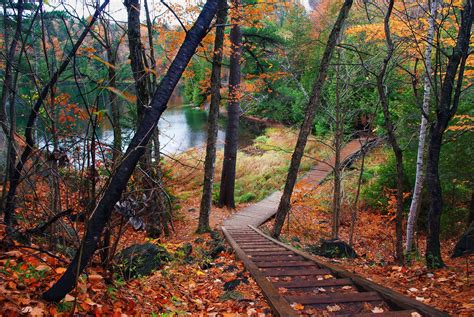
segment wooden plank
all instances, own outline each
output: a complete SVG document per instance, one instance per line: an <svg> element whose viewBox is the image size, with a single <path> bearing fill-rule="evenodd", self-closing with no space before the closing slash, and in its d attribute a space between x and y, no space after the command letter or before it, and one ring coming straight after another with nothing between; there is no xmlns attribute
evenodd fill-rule
<svg viewBox="0 0 474 317"><path fill-rule="evenodd" d="M261 288L263 294L272 308L276 316L287 316L289 317L298 316L299 314L295 312L284 297L280 295L277 289L267 279L259 270L256 266L246 255L231 236L226 230L224 226L222 228L224 235L231 246L235 251L238 258L243 262L245 267L249 271L253 278Z"/></svg>
<svg viewBox="0 0 474 317"><path fill-rule="evenodd" d="M330 295L306 295L288 296L284 297L291 303L299 303L305 305L327 304L348 303L359 302L382 301L382 297L376 292L361 292L359 293L347 293L339 294L335 293Z"/></svg>
<svg viewBox="0 0 474 317"><path fill-rule="evenodd" d="M262 246L260 245L266 246L264 245L273 246L279 246L274 243L269 241L248 241L244 242L237 240L236 240L239 244L239 246L249 246L257 245Z"/></svg>
<svg viewBox="0 0 474 317"><path fill-rule="evenodd" d="M302 276L323 275L330 274L331 272L329 270L325 269L312 268L294 269L287 268L283 269L278 269L270 268L268 269L263 269L262 273L267 276L275 277L284 276Z"/></svg>
<svg viewBox="0 0 474 317"><path fill-rule="evenodd" d="M322 261L316 257L303 252L290 246L286 245L275 239L266 235L258 229L253 226L249 226L266 238L309 260L312 260L320 266L328 269L332 271L335 276L342 278L350 278L356 286L366 291L373 291L378 292L391 307L396 310L410 310L414 309L423 315L437 317L449 317L449 314L446 313L415 300L392 290L349 272L334 264L327 263Z"/></svg>
<svg viewBox="0 0 474 317"><path fill-rule="evenodd" d="M268 261L266 262L255 262L258 267L261 268L266 268L291 267L312 266L316 266L314 262L310 261L295 261L287 262L275 261Z"/></svg>
<svg viewBox="0 0 474 317"><path fill-rule="evenodd" d="M346 278L340 279L329 279L319 280L313 279L315 280L301 280L301 279L285 282L287 281L280 281L274 282L275 286L285 288L308 288L321 287L344 286L352 284L351 280Z"/></svg>
<svg viewBox="0 0 474 317"><path fill-rule="evenodd" d="M289 255L294 254L294 252L287 250L283 250L279 251L259 251L255 252L251 251L245 251L248 255L255 256L253 255L264 256L278 256Z"/></svg>
<svg viewBox="0 0 474 317"><path fill-rule="evenodd" d="M273 255L265 256L260 256L256 255L251 257L251 260L256 263L261 262L271 261L275 262L280 261L284 262L291 261L299 261L304 259L303 257L290 254L289 255L283 256L271 256Z"/></svg>
<svg viewBox="0 0 474 317"><path fill-rule="evenodd" d="M280 247L254 247L248 246L250 247L240 247L246 252L260 252L277 251L285 251L285 249Z"/></svg>
<svg viewBox="0 0 474 317"><path fill-rule="evenodd" d="M417 311L415 310L405 310L401 311L385 311L382 313L364 313L346 314L342 314L336 316L338 317L380 317L384 316L391 317L413 317L412 313L417 313Z"/></svg>

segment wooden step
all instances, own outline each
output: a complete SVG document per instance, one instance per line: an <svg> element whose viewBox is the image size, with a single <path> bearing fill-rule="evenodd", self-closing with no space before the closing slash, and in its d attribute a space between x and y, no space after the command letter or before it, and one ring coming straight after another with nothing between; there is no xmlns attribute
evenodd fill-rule
<svg viewBox="0 0 474 317"><path fill-rule="evenodd" d="M283 249L285 250L273 251L255 251L257 252L251 251L246 251L244 252L248 255L254 256L277 256L292 255L296 255L293 251L287 250Z"/></svg>
<svg viewBox="0 0 474 317"><path fill-rule="evenodd" d="M299 261L304 260L304 257L298 255L294 255L288 254L290 255L282 256L261 256L255 255L257 256L252 256L250 259L258 265L258 262L265 262L269 261L274 262L280 261L284 262L289 261Z"/></svg>
<svg viewBox="0 0 474 317"><path fill-rule="evenodd" d="M383 301L378 292L361 292L359 293L346 293L342 294L320 295L307 295L287 296L284 297L291 303L293 302L305 305L326 304L348 303L355 302Z"/></svg>
<svg viewBox="0 0 474 317"><path fill-rule="evenodd" d="M264 262L256 262L256 265L260 268L268 268L289 267L295 267L310 266L314 266L319 267L313 262L309 261L305 260L307 261L297 261L283 262L279 261L275 262L268 261Z"/></svg>
<svg viewBox="0 0 474 317"><path fill-rule="evenodd" d="M331 273L329 270L325 269L312 268L296 269L288 269L290 268L280 269L270 268L268 269L263 269L263 274L267 276L275 277L282 276L298 276L319 275L326 275Z"/></svg>
<svg viewBox="0 0 474 317"><path fill-rule="evenodd" d="M287 249L278 246L274 247L270 247L266 248L262 247L254 247L250 246L248 247L241 247L242 250L244 250L244 252L259 252L278 251L284 251Z"/></svg>
<svg viewBox="0 0 474 317"><path fill-rule="evenodd" d="M285 282L287 281L279 281L274 283L276 287L289 288L303 288L324 287L341 286L352 285L351 279L346 278L336 279L312 280L295 279L291 281Z"/></svg>

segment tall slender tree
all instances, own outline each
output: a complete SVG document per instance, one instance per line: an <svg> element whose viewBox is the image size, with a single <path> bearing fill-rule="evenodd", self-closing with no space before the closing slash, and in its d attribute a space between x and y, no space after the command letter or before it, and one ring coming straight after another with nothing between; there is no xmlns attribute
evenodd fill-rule
<svg viewBox="0 0 474 317"><path fill-rule="evenodd" d="M214 53L212 62L211 85L211 100L209 108L207 134L206 155L204 165L204 173L203 192L200 207L200 211L199 222L197 230L198 234L210 231L209 218L212 202L212 192L216 155L216 147L218 128L218 121L219 108L221 97L220 93L221 81L221 70L223 54L223 49L225 25L227 18L228 5L226 0L219 0L219 8L216 19L216 31L214 45Z"/></svg>
<svg viewBox="0 0 474 317"><path fill-rule="evenodd" d="M424 58L425 70L423 82L423 91L422 112L419 133L419 137L417 154L416 171L415 183L407 221L406 242L405 253L408 254L412 251L415 230L419 208L421 201L421 195L423 187L425 172L425 147L428 124L428 118L431 93L431 80L432 66L431 62L432 54L432 49L434 45L433 41L435 32L437 9L438 4L437 0L432 0L430 4L428 22L428 29L427 33L425 54Z"/></svg>
<svg viewBox="0 0 474 317"><path fill-rule="evenodd" d="M230 59L229 82L229 89L228 118L225 141L223 165L220 187L219 205L231 208L235 208L234 191L235 186L236 168L238 141L238 133L240 110L240 96L241 64L242 48L241 15L241 0L232 0L232 7L231 22L232 26L230 34L231 52Z"/></svg>
<svg viewBox="0 0 474 317"><path fill-rule="evenodd" d="M389 0L388 7L384 19L384 29L387 51L383 61L382 66L378 74L376 74L376 84L384 119L384 124L388 137L389 143L394 153L396 161L396 215L395 219L396 235L396 252L395 256L398 263L403 264L403 219L403 179L404 175L403 164L403 152L397 139L395 128L392 117L390 113L390 107L387 89L385 82L389 65L395 51L395 47L392 38L390 27L390 20L393 10L394 4L394 0Z"/></svg>
<svg viewBox="0 0 474 317"><path fill-rule="evenodd" d="M443 206L442 190L439 175L439 164L444 132L445 132L450 121L457 111L462 90L463 82L463 77L467 59L470 52L470 41L474 16L474 0L465 0L461 12L461 20L458 33L454 47L448 60L439 94L439 99L436 105L436 116L431 124L428 151L426 181L430 199L430 204L428 216L428 231L425 258L426 256L427 267L434 268L443 267L444 263L441 255L439 235L440 235L440 223ZM441 49L437 46L437 50Z"/></svg>
<svg viewBox="0 0 474 317"><path fill-rule="evenodd" d="M296 146L294 151L292 157L283 193L278 208L272 234L275 237L279 237L286 217L290 209L291 203L291 197L296 181L298 172L308 137L311 132L317 108L321 101L321 95L323 86L326 80L329 64L335 48L342 33L344 24L348 16L353 3L353 0L345 0L341 7L339 14L329 36L321 61L318 75L313 85L312 94L306 107L304 120L299 132Z"/></svg>

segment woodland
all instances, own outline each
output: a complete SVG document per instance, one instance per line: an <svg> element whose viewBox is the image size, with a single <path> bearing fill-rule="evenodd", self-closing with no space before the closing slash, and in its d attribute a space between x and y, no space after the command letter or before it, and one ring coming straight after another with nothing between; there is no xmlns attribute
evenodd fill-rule
<svg viewBox="0 0 474 317"><path fill-rule="evenodd" d="M259 228L269 236L453 316L474 316L474 283L472 258L474 247L474 92L474 63L472 29L474 14L474 0L8 0L1 0L0 21L0 218L0 316L272 316L272 310L261 289L222 234L222 221L278 191L282 193L273 217ZM331 162L329 176L317 184L303 177L321 162ZM291 305L303 315L334 316L334 305L324 314L311 314L297 302ZM361 150L346 160L345 148L357 141ZM328 251L324 246L330 243L336 247Z"/></svg>

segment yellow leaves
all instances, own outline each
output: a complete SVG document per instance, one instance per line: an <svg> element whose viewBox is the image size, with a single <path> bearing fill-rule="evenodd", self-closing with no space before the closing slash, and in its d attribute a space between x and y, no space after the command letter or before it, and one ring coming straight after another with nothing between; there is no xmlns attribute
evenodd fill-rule
<svg viewBox="0 0 474 317"><path fill-rule="evenodd" d="M366 40L382 40L386 37L384 37L383 24L381 23L372 23L374 24L369 24L357 25L349 27L346 32L349 35L360 35L364 36Z"/></svg>
<svg viewBox="0 0 474 317"><path fill-rule="evenodd" d="M67 269L63 267L59 267L55 269L55 272L58 274L63 274L66 270Z"/></svg>
<svg viewBox="0 0 474 317"><path fill-rule="evenodd" d="M108 86L104 88L114 93L115 94L131 103L136 103L136 96L129 93L125 91L122 91L114 87L113 87Z"/></svg>
<svg viewBox="0 0 474 317"><path fill-rule="evenodd" d="M454 117L451 124L447 129L447 131L474 131L474 117L466 114L462 114L464 115L458 115L454 116Z"/></svg>

